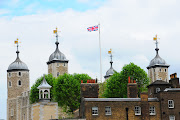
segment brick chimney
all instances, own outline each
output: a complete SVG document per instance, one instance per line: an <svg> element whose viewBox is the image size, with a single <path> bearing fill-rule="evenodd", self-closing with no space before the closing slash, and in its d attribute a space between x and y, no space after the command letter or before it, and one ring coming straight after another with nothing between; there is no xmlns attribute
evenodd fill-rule
<svg viewBox="0 0 180 120"><path fill-rule="evenodd" d="M148 97L148 93L144 92L142 92L140 96L141 98L141 109L142 115L141 116L141 120L149 120L150 119L149 114L149 108Z"/></svg>
<svg viewBox="0 0 180 120"><path fill-rule="evenodd" d="M138 96L138 90L136 81L129 77L128 78L127 91L127 97L130 98L137 98Z"/></svg>
<svg viewBox="0 0 180 120"><path fill-rule="evenodd" d="M87 80L87 83L82 83L81 81L81 99L82 97L87 98L98 98L99 92L99 84L95 82L97 81L95 80Z"/></svg>
<svg viewBox="0 0 180 120"><path fill-rule="evenodd" d="M170 75L170 78L169 83L172 84L173 88L180 88L179 82L179 78L177 77L177 73L174 73Z"/></svg>

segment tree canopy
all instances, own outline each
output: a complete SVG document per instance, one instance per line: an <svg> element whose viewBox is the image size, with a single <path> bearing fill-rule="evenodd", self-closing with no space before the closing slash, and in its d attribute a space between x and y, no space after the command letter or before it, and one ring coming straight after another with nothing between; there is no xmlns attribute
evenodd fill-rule
<svg viewBox="0 0 180 120"><path fill-rule="evenodd" d="M59 77L55 78L50 74L46 75L45 74L45 78L49 85L53 86L52 87L50 91L51 96L51 100L58 102L58 105L69 109L71 112L76 109L79 108L80 102L80 87L81 81L82 79L84 83L86 83L88 79L92 79L89 75L85 74L68 74L60 75ZM37 88L41 83L43 79L43 77L41 77L37 79L35 83L31 88L30 99L30 103L34 103L39 101L39 91Z"/></svg>
<svg viewBox="0 0 180 120"><path fill-rule="evenodd" d="M69 74L65 74L61 76L59 76L56 80L56 81L54 85L54 89L55 99L61 107L62 106L67 106L70 110L71 111L75 110L75 109L79 108L80 104L80 88L81 80L83 80L83 82L87 82L88 79L92 79L91 77L86 74L75 74L71 75Z"/></svg>
<svg viewBox="0 0 180 120"><path fill-rule="evenodd" d="M121 72L120 73L116 72L107 80L106 87L104 93L103 97L104 96L109 98L113 98L118 97L123 98L127 97L127 88L128 78L129 76L133 78L135 81L136 79L136 81L138 85L139 93L143 91L145 91L147 90L147 86L149 83L149 79L146 72L138 66L133 63L129 63L131 64L126 65L123 67Z"/></svg>

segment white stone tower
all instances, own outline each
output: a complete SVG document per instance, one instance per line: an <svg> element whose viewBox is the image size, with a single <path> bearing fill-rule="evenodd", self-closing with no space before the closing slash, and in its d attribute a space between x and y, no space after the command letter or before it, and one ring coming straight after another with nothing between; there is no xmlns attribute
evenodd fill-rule
<svg viewBox="0 0 180 120"><path fill-rule="evenodd" d="M48 67L48 74L52 74L54 78L55 77L59 77L57 76L62 75L65 73L68 73L68 61L63 53L59 50L58 46L59 44L58 40L57 27L55 31L54 29L55 32L54 32L56 35L56 43L55 41L56 46L56 50L50 55L49 60L47 63Z"/></svg>
<svg viewBox="0 0 180 120"><path fill-rule="evenodd" d="M158 52L159 50L158 45L157 36L153 39L156 40L156 47L155 52L156 50L156 55L154 59L152 59L148 67L147 66L148 71L148 75L150 78L150 83L151 83L157 80L162 80L168 82L169 82L168 75L168 67L171 65L166 64L165 60L160 57Z"/></svg>
<svg viewBox="0 0 180 120"><path fill-rule="evenodd" d="M21 120L21 104L22 104L20 99L18 98L21 98L23 92L25 91L29 91L29 71L27 65L21 61L19 57L18 42L17 43L17 49L16 54L17 52L17 57L15 61L9 65L7 72L7 88L8 92L7 105L7 120ZM25 113L24 116L27 116Z"/></svg>

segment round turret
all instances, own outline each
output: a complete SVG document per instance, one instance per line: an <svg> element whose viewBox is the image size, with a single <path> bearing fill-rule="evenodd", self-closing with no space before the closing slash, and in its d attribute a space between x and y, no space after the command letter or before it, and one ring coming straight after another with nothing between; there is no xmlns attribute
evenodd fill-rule
<svg viewBox="0 0 180 120"><path fill-rule="evenodd" d="M160 57L158 53L159 48L158 50L158 48L154 49L156 50L156 54L155 58L152 59L148 67L147 66L148 69L155 66L159 66L164 67L162 66L169 67L168 63L167 65L165 61L165 60Z"/></svg>
<svg viewBox="0 0 180 120"><path fill-rule="evenodd" d="M20 60L19 55L19 51L15 52L17 53L17 57L15 61L9 65L8 70L6 71L19 70L29 71L28 68L26 64Z"/></svg>
<svg viewBox="0 0 180 120"><path fill-rule="evenodd" d="M54 43L56 44L56 50L50 55L49 60L47 63L48 64L52 62L53 61L68 61L63 53L61 52L60 51L58 47L59 42Z"/></svg>

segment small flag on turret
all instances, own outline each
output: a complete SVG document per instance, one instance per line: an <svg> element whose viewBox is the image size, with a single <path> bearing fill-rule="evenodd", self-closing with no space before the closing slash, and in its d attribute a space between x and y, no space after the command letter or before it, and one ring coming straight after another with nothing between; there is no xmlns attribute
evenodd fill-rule
<svg viewBox="0 0 180 120"><path fill-rule="evenodd" d="M157 40L157 34L153 39L153 40Z"/></svg>
<svg viewBox="0 0 180 120"><path fill-rule="evenodd" d="M112 49L111 48L109 52L108 50L108 54L111 54L112 53Z"/></svg>
<svg viewBox="0 0 180 120"><path fill-rule="evenodd" d="M14 41L15 44L18 44L18 37L17 40Z"/></svg>
<svg viewBox="0 0 180 120"><path fill-rule="evenodd" d="M55 31L54 29L53 32L55 35L57 32L57 27Z"/></svg>

